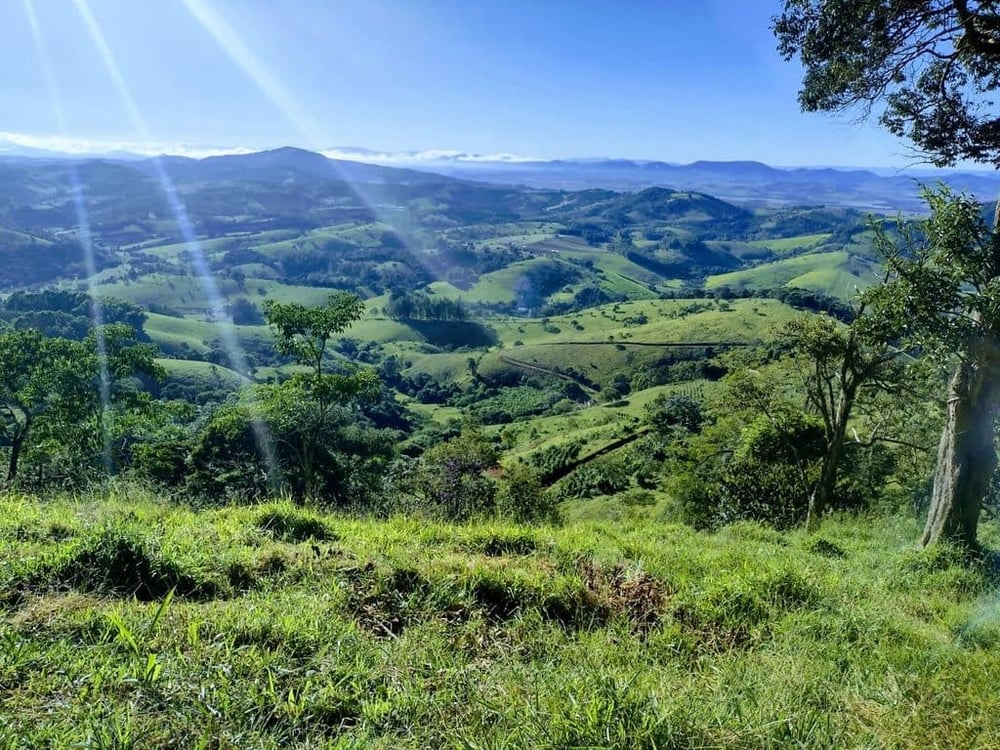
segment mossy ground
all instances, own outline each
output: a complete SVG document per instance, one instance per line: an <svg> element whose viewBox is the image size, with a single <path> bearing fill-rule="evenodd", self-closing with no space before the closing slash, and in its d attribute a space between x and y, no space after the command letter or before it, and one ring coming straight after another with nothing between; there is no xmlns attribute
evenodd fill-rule
<svg viewBox="0 0 1000 750"><path fill-rule="evenodd" d="M497 522L452 526L401 518L383 522L342 517L280 504L195 510L171 504L139 490L119 489L102 495L58 500L9 495L0 499L0 747L201 748L521 748L984 748L1000 746L1000 618L989 564L967 565L947 550L929 554L912 550L918 524L910 520L833 519L814 538L742 524L711 535L660 522L582 523L559 528L520 527Z"/></svg>

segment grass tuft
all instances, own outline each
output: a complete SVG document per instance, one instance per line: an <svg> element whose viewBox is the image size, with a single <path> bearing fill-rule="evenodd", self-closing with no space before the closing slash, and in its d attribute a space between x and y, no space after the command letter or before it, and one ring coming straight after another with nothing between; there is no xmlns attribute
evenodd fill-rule
<svg viewBox="0 0 1000 750"><path fill-rule="evenodd" d="M123 526L108 526L89 538L63 562L54 566L35 584L36 590L51 589L70 589L85 593L103 594L118 597L134 597L140 601L158 601L173 590L181 597L200 599L212 598L219 593L215 584L186 573L176 562L165 556L156 548L156 544L136 530Z"/></svg>
<svg viewBox="0 0 1000 750"><path fill-rule="evenodd" d="M292 543L299 543L309 541L335 541L336 537L324 522L317 516L300 509L289 507L274 507L260 512L255 519L256 526L276 540Z"/></svg>
<svg viewBox="0 0 1000 750"><path fill-rule="evenodd" d="M489 557L520 556L530 555L536 551L538 544L534 536L530 533L505 531L472 537L467 546L469 550Z"/></svg>
<svg viewBox="0 0 1000 750"><path fill-rule="evenodd" d="M847 554L840 546L835 543L821 537L810 538L810 541L805 545L805 549L815 554L831 558L842 559L846 558Z"/></svg>

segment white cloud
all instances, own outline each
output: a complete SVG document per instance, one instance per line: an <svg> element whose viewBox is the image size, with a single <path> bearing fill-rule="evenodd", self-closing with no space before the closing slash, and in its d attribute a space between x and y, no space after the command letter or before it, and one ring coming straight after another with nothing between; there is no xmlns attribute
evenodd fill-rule
<svg viewBox="0 0 1000 750"><path fill-rule="evenodd" d="M244 147L224 147L205 145L77 138L58 135L41 135L4 131L0 131L0 155L62 155L86 157L90 156L133 155L143 157L166 155L181 156L198 159L212 156L246 154L261 150ZM343 147L322 150L318 153L332 159L398 166L421 166L453 164L502 163L512 164L542 161L536 158L507 153L478 154L446 149L418 151L388 152Z"/></svg>
<svg viewBox="0 0 1000 750"><path fill-rule="evenodd" d="M165 155L185 156L191 158L203 158L208 156L252 153L254 149L241 147L227 148L202 145L154 143L146 143L131 141L114 141L67 137L58 135L39 135L4 131L0 131L0 154L25 155L40 152L51 152L56 155L85 156L103 156L117 154L130 154L147 157Z"/></svg>
<svg viewBox="0 0 1000 750"><path fill-rule="evenodd" d="M380 152L363 149L341 148L333 148L320 151L327 158L390 165L421 165L455 163L515 163L536 162L542 160L532 157L526 157L508 153L482 154L472 154L456 150L437 149L433 150L396 152Z"/></svg>

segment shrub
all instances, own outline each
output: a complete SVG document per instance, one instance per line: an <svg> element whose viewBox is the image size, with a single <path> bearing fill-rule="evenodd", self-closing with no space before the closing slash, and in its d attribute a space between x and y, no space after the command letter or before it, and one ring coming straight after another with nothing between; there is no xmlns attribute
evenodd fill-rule
<svg viewBox="0 0 1000 750"><path fill-rule="evenodd" d="M187 461L191 451L191 444L185 440L161 440L138 445L133 449L132 469L138 476L164 485L175 486L183 484L189 472Z"/></svg>
<svg viewBox="0 0 1000 750"><path fill-rule="evenodd" d="M602 495L611 495L628 489L631 485L631 476L625 459L619 456L610 456L581 466L571 473L562 485L561 492L565 498L584 498Z"/></svg>
<svg viewBox="0 0 1000 750"><path fill-rule="evenodd" d="M463 520L495 511L496 489L494 482L485 472L497 468L498 452L494 445L476 428L466 428L461 434L426 451L397 481L398 487L415 497L420 510L433 516L454 520Z"/></svg>
<svg viewBox="0 0 1000 750"><path fill-rule="evenodd" d="M531 466L521 463L516 463L504 470L497 492L497 510L501 516L520 522L551 521L559 520L554 496L542 486L540 472Z"/></svg>

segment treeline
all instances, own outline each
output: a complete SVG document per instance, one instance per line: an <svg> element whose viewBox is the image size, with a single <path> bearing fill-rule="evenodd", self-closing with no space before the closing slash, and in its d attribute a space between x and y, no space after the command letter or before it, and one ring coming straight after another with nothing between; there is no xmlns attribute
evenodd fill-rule
<svg viewBox="0 0 1000 750"><path fill-rule="evenodd" d="M400 386L403 380L389 360L376 369L343 364L328 356L333 340L363 314L363 302L352 294L338 293L319 309L267 301L262 314L274 333L276 353L301 369L275 382L250 384L207 401L163 400L168 391L159 387L166 374L156 361L157 347L138 340L138 331L120 322L91 329L82 341L47 335L36 329L0 329L0 449L6 465L3 485L38 489L78 487L114 474L128 474L196 502L247 502L286 493L299 500L380 513L416 510L429 515L461 518L505 507L519 518L529 518L552 509L535 503L541 493L518 494L525 485L496 484L485 472L497 470L497 447L477 432L432 429L402 452L401 441L414 432L413 420L378 373ZM49 304L73 310L71 297L60 293L47 299ZM16 309L45 303L18 295L13 304ZM504 408L504 403L482 405L484 412ZM524 401L525 412L537 411L537 403Z"/></svg>
<svg viewBox="0 0 1000 750"><path fill-rule="evenodd" d="M434 280L425 263L415 257L398 235L392 232L383 232L374 243L364 245L338 238L329 238L317 246L308 241L276 255L265 254L251 248L238 246L230 249L212 266L214 270L238 279L242 277L241 265L258 265L269 269L287 283L300 285L347 289L368 288L378 295L394 288L417 288Z"/></svg>
<svg viewBox="0 0 1000 750"><path fill-rule="evenodd" d="M468 313L463 304L460 300L436 296L432 297L426 293L417 291L412 292L396 290L390 294L384 313L389 317L397 320L406 321L420 320L427 321L464 321L468 319Z"/></svg>
<svg viewBox="0 0 1000 750"><path fill-rule="evenodd" d="M146 318L146 312L138 306L120 299L109 297L99 297L95 300L86 293L64 290L47 290L39 292L16 291L0 303L0 319L10 327L19 330L36 329L46 336L66 338L78 341L83 340L97 323L111 324L120 323L134 330L139 338L144 338L143 328Z"/></svg>
<svg viewBox="0 0 1000 750"><path fill-rule="evenodd" d="M852 305L839 298L820 292L793 287L759 288L736 288L725 285L710 288L700 287L687 287L674 291L667 291L662 294L663 299L681 299L704 298L721 300L744 299L774 299L796 309L813 312L824 313L846 323L852 322L857 312Z"/></svg>
<svg viewBox="0 0 1000 750"><path fill-rule="evenodd" d="M62 278L86 277L88 272L86 251L79 242L63 239L52 241L5 232L0 237L0 287L6 288L31 287L49 283ZM101 249L94 249L94 266L99 271L117 265L118 261Z"/></svg>

